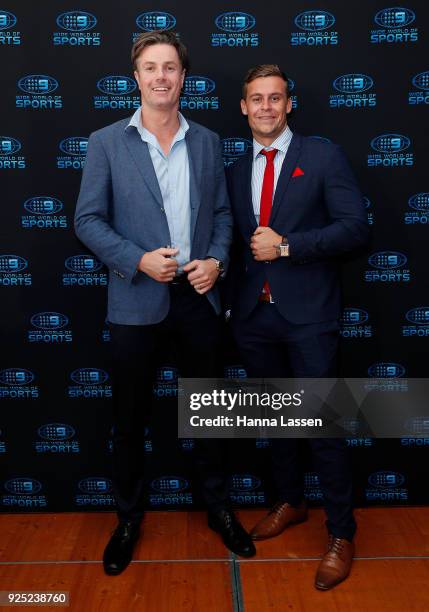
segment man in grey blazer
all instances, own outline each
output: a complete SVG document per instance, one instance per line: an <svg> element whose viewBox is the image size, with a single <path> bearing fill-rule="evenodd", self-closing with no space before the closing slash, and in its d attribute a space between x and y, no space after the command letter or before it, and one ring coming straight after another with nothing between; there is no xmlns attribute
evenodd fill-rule
<svg viewBox="0 0 429 612"><path fill-rule="evenodd" d="M178 111L180 93L188 66L187 50L173 32L160 31L142 33L133 45L131 57L143 104L132 117L115 123L91 134L75 218L76 234L109 268L108 313L112 341L114 394L113 482L118 509L119 523L104 552L104 569L107 574L116 575L123 571L131 560L143 513L144 452L140 442L145 407L151 400L156 351L167 334L179 343L181 359L179 370L183 377L211 377L216 375L216 353L219 340L220 304L216 282L227 265L232 232L232 222L218 136L202 126L186 120ZM232 512L228 503L228 486L219 456L219 442L207 440L198 444L197 461L209 514L209 526L221 535L227 547L237 554L249 557L256 553L253 543Z"/></svg>

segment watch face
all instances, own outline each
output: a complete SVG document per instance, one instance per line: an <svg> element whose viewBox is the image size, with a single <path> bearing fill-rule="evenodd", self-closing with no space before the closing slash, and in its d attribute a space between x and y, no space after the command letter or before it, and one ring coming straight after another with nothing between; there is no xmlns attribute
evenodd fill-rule
<svg viewBox="0 0 429 612"><path fill-rule="evenodd" d="M281 244L280 247L280 255L281 257L285 257L289 256L289 245L287 244L285 245Z"/></svg>

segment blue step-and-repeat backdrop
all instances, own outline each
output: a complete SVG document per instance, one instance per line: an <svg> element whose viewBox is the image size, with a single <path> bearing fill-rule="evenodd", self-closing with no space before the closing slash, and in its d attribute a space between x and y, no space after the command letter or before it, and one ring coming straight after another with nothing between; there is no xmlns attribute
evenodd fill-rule
<svg viewBox="0 0 429 612"><path fill-rule="evenodd" d="M191 51L191 68L180 101L182 113L220 133L226 166L235 162L251 144L247 123L239 111L241 80L247 69L259 63L278 63L289 76L293 102L291 129L343 145L362 188L373 238L367 253L343 261L344 312L342 319L341 374L351 377L374 377L387 386L393 378L397 394L406 391L408 377L426 377L428 365L429 305L427 259L429 204L428 150L429 72L429 6L416 0L393 8L385 2L295 1L195 2L119 2L50 0L26 3L8 0L0 5L1 109L0 119L1 233L0 262L1 353L0 374L0 508L4 512L114 509L109 477L112 388L109 367L109 333L104 319L108 270L74 237L73 215L90 132L131 114L139 105L139 94L128 60L133 39L143 30L175 29ZM140 437L146 451L148 471L147 508L189 509L201 504L192 471L193 439L176 440L176 371L174 354L160 352L152 415ZM429 417L414 425L409 437L395 440L350 437L358 505L427 503ZM272 501L267 440L236 442L230 455L232 500L239 505L260 506ZM246 376L225 331L225 376ZM306 474L306 496L315 503L322 501L317 475L309 462Z"/></svg>

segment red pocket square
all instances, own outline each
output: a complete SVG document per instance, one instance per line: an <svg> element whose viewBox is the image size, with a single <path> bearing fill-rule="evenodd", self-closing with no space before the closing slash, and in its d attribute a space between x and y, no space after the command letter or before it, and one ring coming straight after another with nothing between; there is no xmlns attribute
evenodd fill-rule
<svg viewBox="0 0 429 612"><path fill-rule="evenodd" d="M294 177L298 177L304 175L304 171L301 168L297 167L296 167L292 175L293 179Z"/></svg>

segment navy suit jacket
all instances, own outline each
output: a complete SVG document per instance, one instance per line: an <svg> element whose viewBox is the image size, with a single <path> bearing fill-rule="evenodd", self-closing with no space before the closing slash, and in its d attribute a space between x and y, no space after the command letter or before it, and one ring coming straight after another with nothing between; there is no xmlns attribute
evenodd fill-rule
<svg viewBox="0 0 429 612"><path fill-rule="evenodd" d="M256 306L265 281L269 282L271 293L278 309L284 318L296 325L336 320L341 314L338 256L366 243L369 230L362 196L345 157L339 146L294 133L281 170L275 192L269 226L282 236L287 236L290 246L290 257L277 259L268 263L255 261L250 248L250 239L257 226L252 203L251 183L252 171L252 151L232 165L227 172L228 187L236 229L232 269L228 284L227 301L231 306L233 319L246 318ZM292 176L298 167L304 174Z"/></svg>
<svg viewBox="0 0 429 612"><path fill-rule="evenodd" d="M147 144L143 142L135 126L126 127L130 119L124 119L95 132L89 138L88 149L75 216L75 231L82 242L93 251L109 269L108 302L108 320L113 323L135 325L153 324L162 321L168 313L170 301L168 285L154 280L146 274L135 271L144 253L172 244L159 186ZM186 137L190 169L191 241L191 260L213 257L227 263L232 234L232 220L226 185L219 136L200 125L188 120L189 126ZM217 312L221 312L217 286L205 295Z"/></svg>

